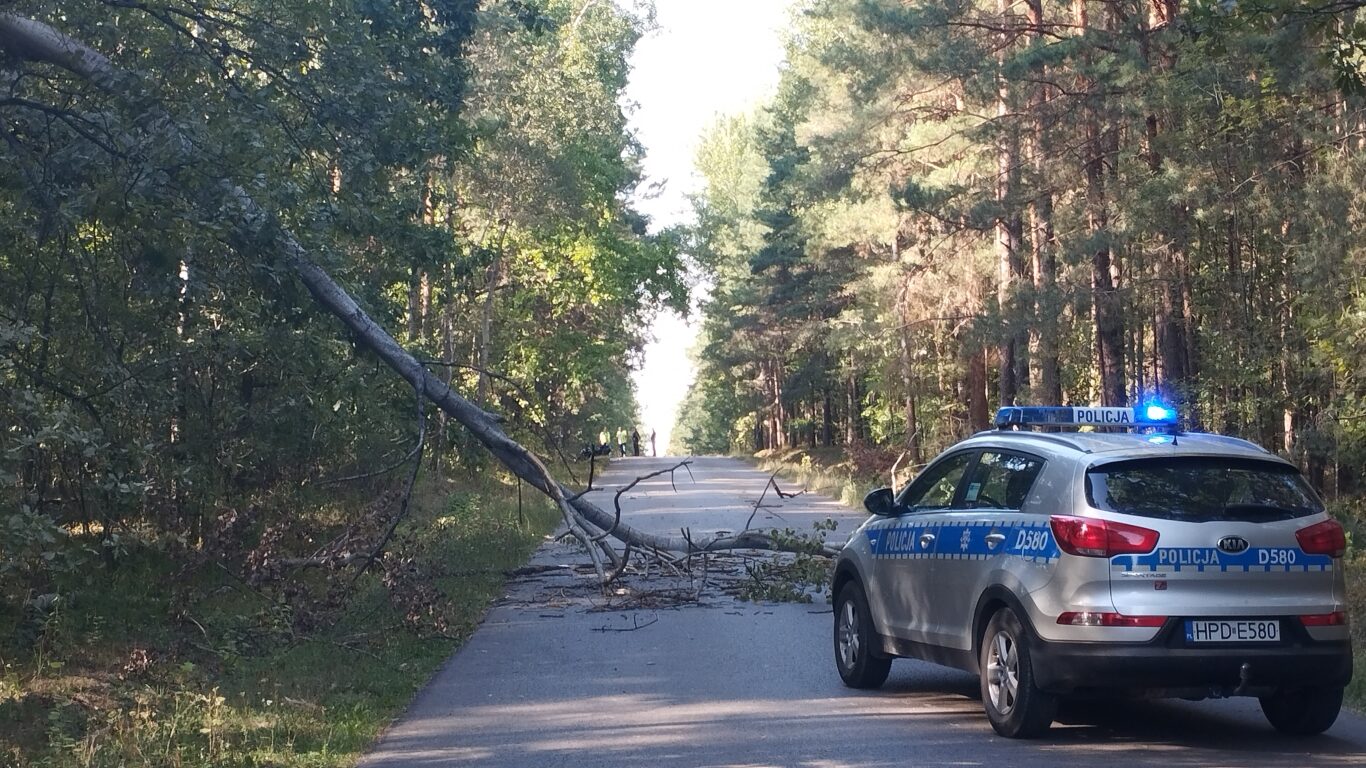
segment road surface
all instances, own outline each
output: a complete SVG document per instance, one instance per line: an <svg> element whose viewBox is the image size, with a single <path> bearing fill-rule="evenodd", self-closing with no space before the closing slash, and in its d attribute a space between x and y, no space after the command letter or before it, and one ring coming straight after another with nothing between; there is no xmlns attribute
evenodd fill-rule
<svg viewBox="0 0 1366 768"><path fill-rule="evenodd" d="M488 768L639 766L670 768L793 766L824 768L924 765L1054 766L1067 760L1084 766L1110 760L1126 766L1366 765L1366 720L1345 713L1326 735L1307 740L1282 737L1266 724L1255 700L1088 703L1065 706L1052 730L1039 741L1010 741L994 735L981 709L975 677L918 661L898 660L881 691L855 691L842 686L831 659L831 617L827 604L755 604L736 600L717 588L703 588L699 600L682 604L665 596L696 590L698 580L636 579L619 595L603 596L586 575L568 569L516 580L468 644L448 662L360 765L370 768L464 765ZM743 528L768 477L736 460L703 457L693 465L693 479L680 471L675 494L666 476L643 484L624 497L625 520L643 528L672 533L689 527L695 536ZM777 501L770 492L753 524L808 530L813 522L833 516L840 524L830 540L843 540L863 516L830 500L808 495ZM672 459L616 459L602 479L610 489L671 463ZM584 556L561 544L544 546L533 562L549 565L580 563ZM610 494L598 493L597 502L611 509Z"/></svg>

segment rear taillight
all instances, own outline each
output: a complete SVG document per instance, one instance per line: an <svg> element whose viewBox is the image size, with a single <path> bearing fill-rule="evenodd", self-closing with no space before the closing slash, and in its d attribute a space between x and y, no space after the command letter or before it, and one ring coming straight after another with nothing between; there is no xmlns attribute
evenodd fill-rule
<svg viewBox="0 0 1366 768"><path fill-rule="evenodd" d="M1168 618L1164 616L1133 616L1110 612L1064 612L1057 618L1057 623L1061 625L1100 627L1161 627Z"/></svg>
<svg viewBox="0 0 1366 768"><path fill-rule="evenodd" d="M1347 617L1345 612L1341 611L1324 614L1301 615L1299 618L1302 624L1307 627L1342 626L1347 625Z"/></svg>
<svg viewBox="0 0 1366 768"><path fill-rule="evenodd" d="M1343 527L1335 520L1329 519L1296 531L1296 538L1302 550L1308 554L1327 555L1333 557L1342 557L1346 551L1346 539Z"/></svg>
<svg viewBox="0 0 1366 768"><path fill-rule="evenodd" d="M1153 551L1159 539L1159 532L1137 526L1099 519L1064 516L1051 516L1050 523L1054 537L1060 549L1069 554L1088 557L1107 557L1123 554L1140 554Z"/></svg>

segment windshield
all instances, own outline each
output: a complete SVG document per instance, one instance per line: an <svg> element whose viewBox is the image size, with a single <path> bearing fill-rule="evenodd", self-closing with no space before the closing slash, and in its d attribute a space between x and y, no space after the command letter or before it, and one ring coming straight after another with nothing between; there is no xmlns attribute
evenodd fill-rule
<svg viewBox="0 0 1366 768"><path fill-rule="evenodd" d="M1089 503L1098 509L1125 514L1195 522L1221 520L1260 522L1307 516L1323 511L1323 505L1299 473L1293 467L1265 461L1192 457L1137 460L1112 463L1090 469L1087 474L1086 489Z"/></svg>

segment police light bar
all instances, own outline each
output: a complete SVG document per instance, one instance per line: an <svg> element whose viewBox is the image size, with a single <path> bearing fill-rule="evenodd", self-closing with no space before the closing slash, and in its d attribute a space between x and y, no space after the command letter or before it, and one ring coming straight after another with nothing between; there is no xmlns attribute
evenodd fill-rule
<svg viewBox="0 0 1366 768"><path fill-rule="evenodd" d="M1174 428L1177 424L1177 412L1173 409L1156 403L1134 407L1004 407L998 410L995 420L996 428L1002 429L1012 426L1109 426L1143 428L1150 427L1161 427Z"/></svg>

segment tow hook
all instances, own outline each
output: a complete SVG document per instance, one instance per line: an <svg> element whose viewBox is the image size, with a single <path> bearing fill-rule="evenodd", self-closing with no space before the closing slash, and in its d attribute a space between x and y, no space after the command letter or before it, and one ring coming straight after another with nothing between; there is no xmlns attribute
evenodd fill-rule
<svg viewBox="0 0 1366 768"><path fill-rule="evenodd" d="M1245 661L1240 667L1239 676L1239 685L1232 691L1230 695L1235 696L1239 696L1244 694L1249 686L1251 674L1251 664Z"/></svg>

